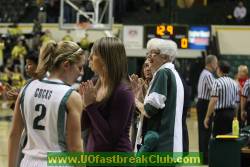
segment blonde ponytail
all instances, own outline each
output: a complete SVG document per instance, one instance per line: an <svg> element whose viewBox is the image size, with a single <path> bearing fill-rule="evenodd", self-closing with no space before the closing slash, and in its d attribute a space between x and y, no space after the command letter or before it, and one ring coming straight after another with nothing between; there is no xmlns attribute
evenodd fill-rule
<svg viewBox="0 0 250 167"><path fill-rule="evenodd" d="M54 41L49 41L49 42L42 46L39 57L39 60L37 68L35 73L36 77L36 78L40 79L44 77L47 71L49 71L52 67L54 59L56 56L57 43Z"/></svg>

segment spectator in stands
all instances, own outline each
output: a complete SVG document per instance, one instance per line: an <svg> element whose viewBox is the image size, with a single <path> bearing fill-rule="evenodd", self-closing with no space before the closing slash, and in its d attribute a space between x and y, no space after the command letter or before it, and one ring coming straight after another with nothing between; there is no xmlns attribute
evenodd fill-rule
<svg viewBox="0 0 250 167"><path fill-rule="evenodd" d="M152 73L149 67L149 61L150 60L146 59L142 67L141 76L141 78L140 78L136 75L135 74L131 75L130 79L132 84L132 86L135 96L136 111L139 111L135 113L134 114L132 121L132 138L131 136L133 146L135 146L136 142L136 138L139 126L140 117L139 113L143 114L144 111L143 106L144 98L146 94L149 84L152 79ZM142 136L137 136L140 137ZM139 135L141 135L140 133ZM138 138L137 140L139 140ZM137 148L137 145L136 146Z"/></svg>
<svg viewBox="0 0 250 167"><path fill-rule="evenodd" d="M44 5L45 1L43 0L36 0L36 4L39 6Z"/></svg>
<svg viewBox="0 0 250 167"><path fill-rule="evenodd" d="M80 47L85 50L87 50L89 48L90 42L88 38L88 34L86 32L83 37L81 39L79 43Z"/></svg>
<svg viewBox="0 0 250 167"><path fill-rule="evenodd" d="M237 22L240 23L244 23L247 13L247 10L242 1L239 1L237 6L235 7L234 12L234 16Z"/></svg>
<svg viewBox="0 0 250 167"><path fill-rule="evenodd" d="M37 18L38 16L38 21L41 23L46 23L47 19L47 14L45 9L46 5L45 7L45 1L44 0L40 0L40 2L37 2L38 14Z"/></svg>
<svg viewBox="0 0 250 167"><path fill-rule="evenodd" d="M33 79L35 78L35 73L38 63L38 56L34 53L30 54L26 57L25 73L26 71L27 76ZM11 88L10 86L7 91L7 96L9 100L16 100L17 97L19 93L20 89L16 88L18 87L12 87L14 86L13 84ZM18 78L19 75L17 73L16 77L14 77L15 79ZM15 105L11 106L14 107L14 106ZM24 84L23 82L22 84ZM12 109L14 109L13 107ZM12 77L13 79L13 76Z"/></svg>
<svg viewBox="0 0 250 167"><path fill-rule="evenodd" d="M240 91L240 93L239 91L241 97L243 94L243 87L245 84L245 83L249 77L248 76L248 67L245 65L241 65L239 66L238 67L238 71L236 75L236 81L239 87ZM240 105L238 110L237 113L238 118L240 125L240 127L243 127L244 123L244 121L245 120L241 119L241 105ZM242 99L243 98L240 98L240 102Z"/></svg>
<svg viewBox="0 0 250 167"><path fill-rule="evenodd" d="M139 101L143 103L149 84L152 79L152 73L149 67L149 61L150 60L146 59L142 67L141 76L141 78L140 78L136 75L135 74L131 75L131 79L134 92L135 92L135 96Z"/></svg>
<svg viewBox="0 0 250 167"><path fill-rule="evenodd" d="M22 30L20 28L17 23L13 23L12 25L8 26L7 32L10 36L14 37L18 37L18 36L22 35Z"/></svg>
<svg viewBox="0 0 250 167"><path fill-rule="evenodd" d="M35 73L38 63L38 54L34 53L29 54L26 58L26 60L25 71L28 77L33 78L35 77Z"/></svg>
<svg viewBox="0 0 250 167"><path fill-rule="evenodd" d="M248 79L245 83L243 89L242 88L241 103L241 113L240 111L241 120L244 124L246 120L247 125L250 125L250 79Z"/></svg>
<svg viewBox="0 0 250 167"><path fill-rule="evenodd" d="M8 103L7 98L7 91L10 87L11 84L12 86L12 82L11 77L12 73L11 71L12 69L5 66L1 66L0 71L0 82L2 86L3 90L2 89L3 97L3 102L2 106L3 108L7 108Z"/></svg>
<svg viewBox="0 0 250 167"><path fill-rule="evenodd" d="M3 39L2 38L1 36L0 39L0 66L2 66L4 61L4 54L3 50L5 49L5 43Z"/></svg>
<svg viewBox="0 0 250 167"><path fill-rule="evenodd" d="M2 66L1 65L0 74L0 82L4 85L10 85L11 83L11 70L9 68Z"/></svg>
<svg viewBox="0 0 250 167"><path fill-rule="evenodd" d="M44 34L42 35L40 39L41 45L45 45L47 43L51 40L53 40L52 34L51 34L50 30L46 29L48 30L45 30Z"/></svg>
<svg viewBox="0 0 250 167"><path fill-rule="evenodd" d="M71 35L70 34L70 30L67 30L67 34L61 39L64 41L73 41L73 39Z"/></svg>
<svg viewBox="0 0 250 167"><path fill-rule="evenodd" d="M14 70L14 67L13 62L11 58L8 58L5 65L3 66L5 67L12 70L13 68Z"/></svg>
<svg viewBox="0 0 250 167"><path fill-rule="evenodd" d="M20 38L17 43L18 44L14 46L11 52L11 54L14 66L17 65L22 65L23 61L24 63L24 58L27 54L27 48L25 48L24 43Z"/></svg>
<svg viewBox="0 0 250 167"><path fill-rule="evenodd" d="M33 21L33 27L32 31L33 35L37 35L41 33L42 31L42 27L40 22L36 19Z"/></svg>
<svg viewBox="0 0 250 167"><path fill-rule="evenodd" d="M19 66L15 66L14 68L14 72L13 70L11 77L12 82L12 86L18 89L19 89L23 86L25 81L21 72L21 68Z"/></svg>
<svg viewBox="0 0 250 167"><path fill-rule="evenodd" d="M237 81L239 85L241 92L242 90L242 89L246 81L249 77L248 76L248 67L245 65L241 65L238 67L237 80Z"/></svg>
<svg viewBox="0 0 250 167"><path fill-rule="evenodd" d="M146 59L143 65L142 71L141 72L141 76L144 80L146 85L145 86L148 86L153 77L152 74L152 73L149 67L149 61L150 60ZM146 89L148 87L144 88ZM144 92L145 94L147 93L145 92Z"/></svg>
<svg viewBox="0 0 250 167"><path fill-rule="evenodd" d="M0 82L0 96L2 97L5 87L1 81Z"/></svg>

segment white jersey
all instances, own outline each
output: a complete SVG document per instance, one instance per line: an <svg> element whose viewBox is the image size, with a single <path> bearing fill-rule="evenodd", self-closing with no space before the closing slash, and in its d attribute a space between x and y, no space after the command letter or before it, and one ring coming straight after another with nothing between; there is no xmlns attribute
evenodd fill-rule
<svg viewBox="0 0 250 167"><path fill-rule="evenodd" d="M25 122L25 128L27 132L27 143L23 151L24 154L30 156L45 159L43 158L47 158L47 152L58 152L66 150L66 126L67 110L66 103L70 95L73 90L70 86L66 85L60 80L32 80L22 91L20 102L20 106L23 118Z"/></svg>

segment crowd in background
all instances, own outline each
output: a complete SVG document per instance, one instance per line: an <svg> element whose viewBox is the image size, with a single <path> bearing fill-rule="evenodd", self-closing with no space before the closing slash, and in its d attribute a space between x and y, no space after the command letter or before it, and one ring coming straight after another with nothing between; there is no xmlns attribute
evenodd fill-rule
<svg viewBox="0 0 250 167"><path fill-rule="evenodd" d="M243 0L239 6L238 1L234 0L230 1L198 0L197 1L191 0L121 0L113 0L113 14L115 23L132 24L146 24L164 22L182 24L245 24L249 19L249 14L247 11L250 2ZM25 1L21 0L17 1L9 0L11 1L0 1L0 22L6 23L4 22L12 23L10 22L31 23L34 19L38 18L41 23L58 23L60 14L60 0L38 0L34 1L30 0ZM77 13L73 8L66 4L64 6L64 23L75 23ZM92 0L71 0L77 7L86 12L93 12L94 8ZM214 13L214 8L219 9ZM103 6L101 3L101 10L103 10ZM194 18L191 16L199 16ZM145 15L148 17L141 17ZM211 17L205 18L207 16Z"/></svg>
<svg viewBox="0 0 250 167"><path fill-rule="evenodd" d="M22 87L30 77L25 70L27 63L26 64L27 59L31 56L38 57L41 46L47 43L48 41L53 40L53 34L48 30L43 31L40 23L35 20L32 33L28 34L24 34L17 24L10 25L7 30L7 33L0 36L0 88L2 97L5 98L5 90L10 86L14 87L18 89ZM76 41L87 54L89 53L89 47L91 44L88 39L87 34L86 34L79 40L81 41ZM66 35L62 37L61 41L74 41L68 30Z"/></svg>

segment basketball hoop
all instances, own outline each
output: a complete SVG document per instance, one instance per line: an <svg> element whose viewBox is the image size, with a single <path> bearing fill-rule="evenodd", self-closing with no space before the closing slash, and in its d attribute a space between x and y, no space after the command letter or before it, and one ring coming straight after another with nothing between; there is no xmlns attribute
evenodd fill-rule
<svg viewBox="0 0 250 167"><path fill-rule="evenodd" d="M86 32L86 30L91 28L91 23L89 22L80 22L75 24L75 29L78 30L85 30Z"/></svg>
<svg viewBox="0 0 250 167"><path fill-rule="evenodd" d="M87 33L86 31L92 28L92 24L89 22L78 22L80 23L75 23L74 30L75 28L74 33L75 33L78 38L79 36L79 41L83 36L84 38L87 34Z"/></svg>

